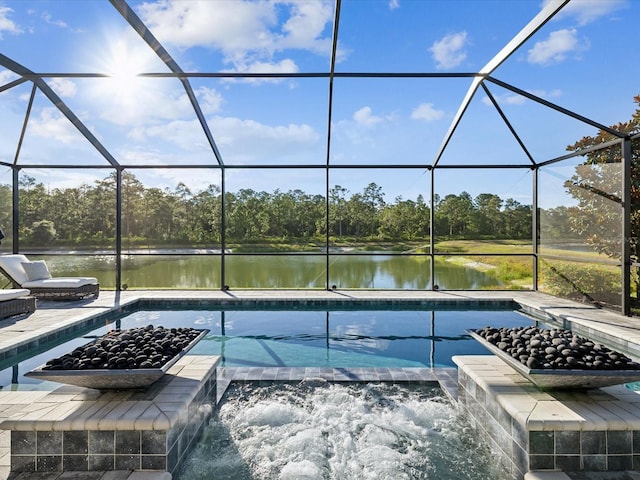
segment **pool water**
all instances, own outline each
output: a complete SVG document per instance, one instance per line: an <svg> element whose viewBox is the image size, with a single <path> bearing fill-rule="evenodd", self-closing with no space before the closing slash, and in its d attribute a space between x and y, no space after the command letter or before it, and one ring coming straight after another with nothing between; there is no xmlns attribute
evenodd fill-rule
<svg viewBox="0 0 640 480"><path fill-rule="evenodd" d="M207 328L211 332L192 349L191 353L221 355L223 366L356 368L361 367L423 367L454 366L451 360L452 355L488 353L485 348L466 334L465 329L483 327L487 325L514 326L531 325L533 321L514 310L470 311L390 310L297 310L253 311L234 310L209 312L138 312L123 319L122 328L152 324L161 324L165 326L182 326L188 318L194 328Z"/></svg>
<svg viewBox="0 0 640 480"><path fill-rule="evenodd" d="M189 327L209 330L208 334L191 350L191 354L218 355L222 357L222 366L366 368L371 367L452 367L451 356L465 354L487 354L488 350L465 333L466 329L483 327L487 325L506 327L530 325L535 322L512 308L484 310L428 310L417 308L343 310L313 309L279 309L189 309L179 310L159 309L135 311L118 318L111 318L101 326L57 345L41 346L39 350L30 351L18 357L19 362L6 361L0 365L0 388L30 388L43 382L23 377L23 373L27 372L90 341L114 328L126 329L148 325L170 327Z"/></svg>
<svg viewBox="0 0 640 480"><path fill-rule="evenodd" d="M231 384L198 445L183 465L177 480L231 479L236 480L305 479L365 479L512 480L453 403L442 397L440 389L425 385L371 384L341 384L318 381L308 381L300 384L275 383L271 385Z"/></svg>

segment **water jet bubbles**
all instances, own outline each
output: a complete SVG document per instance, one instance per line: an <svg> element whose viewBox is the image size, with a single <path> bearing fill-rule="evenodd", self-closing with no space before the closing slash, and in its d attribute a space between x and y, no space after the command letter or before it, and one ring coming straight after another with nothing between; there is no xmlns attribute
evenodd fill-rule
<svg viewBox="0 0 640 480"><path fill-rule="evenodd" d="M263 405L255 405L249 408L238 416L239 420L245 422L249 425L262 426L268 426L275 427L298 422L301 418L300 414L297 409L280 403L272 402Z"/></svg>
<svg viewBox="0 0 640 480"><path fill-rule="evenodd" d="M335 384L324 382L300 389L295 386L245 386L232 383L206 432L202 442L186 462L184 472L175 476L175 480L207 480L211 479L266 480L320 478L329 480L358 479L391 479L486 480L507 480L503 472L498 470L487 447L477 442L479 436L469 431L469 426L450 402L426 393L431 387L417 386Z"/></svg>
<svg viewBox="0 0 640 480"><path fill-rule="evenodd" d="M357 478L368 478L373 479L390 478L403 478L398 476L398 472L402 472L403 462L402 454L387 446L381 445L372 445L361 448L358 457L361 467L361 475Z"/></svg>
<svg viewBox="0 0 640 480"><path fill-rule="evenodd" d="M304 460L299 462L291 462L286 464L282 469L278 478L282 480L306 480L304 479L315 480L324 477L322 473L322 469L319 469L317 465L307 460Z"/></svg>
<svg viewBox="0 0 640 480"><path fill-rule="evenodd" d="M292 435L282 441L282 447L290 452L292 456L296 456L297 453L308 452L314 461L322 461L326 456L326 452L329 447L325 438L323 438L322 431L314 427L310 428L306 428L297 432L292 432Z"/></svg>

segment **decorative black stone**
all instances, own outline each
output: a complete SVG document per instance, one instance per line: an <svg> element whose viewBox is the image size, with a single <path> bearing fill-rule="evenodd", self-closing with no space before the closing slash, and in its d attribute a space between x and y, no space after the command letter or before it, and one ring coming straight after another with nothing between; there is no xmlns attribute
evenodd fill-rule
<svg viewBox="0 0 640 480"><path fill-rule="evenodd" d="M482 329L475 330L476 334L497 347L531 369L572 369L595 370L640 370L640 364L634 361L622 353L614 351L603 345L575 335L570 330L558 329L542 329L538 327L496 328L487 326Z"/></svg>
<svg viewBox="0 0 640 480"><path fill-rule="evenodd" d="M165 375L177 361L191 349L198 341L206 336L209 330L203 329L154 327L150 326L127 330L114 330L90 343L75 349L71 352L56 359L51 359L45 364L24 374L28 377L102 390L145 388Z"/></svg>
<svg viewBox="0 0 640 480"><path fill-rule="evenodd" d="M41 370L69 370L158 368L169 361L201 334L201 330L190 328L165 328L161 326L155 327L149 325L144 327L122 330L113 330L104 335L93 342L75 349L71 352L60 357L49 360Z"/></svg>

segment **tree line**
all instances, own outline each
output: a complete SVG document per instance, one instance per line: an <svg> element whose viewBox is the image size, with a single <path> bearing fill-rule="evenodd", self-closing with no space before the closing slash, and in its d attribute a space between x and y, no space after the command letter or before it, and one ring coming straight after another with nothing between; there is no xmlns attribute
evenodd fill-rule
<svg viewBox="0 0 640 480"><path fill-rule="evenodd" d="M409 241L427 240L431 234L431 205L420 195L414 200L398 197L388 202L381 187L371 182L360 192L352 192L336 184L329 191L328 205L324 195L309 194L299 189L269 192L246 189L225 193L224 216L227 243L323 243L327 233L333 240L346 242ZM565 190L578 204L540 210L540 235L543 240L582 238L600 252L615 258L620 257L621 201L621 152L618 146L593 151L588 149L615 139L609 132L601 131L593 137L585 137L566 149L570 151L586 151L585 159L565 183ZM19 184L19 237L23 246L110 246L114 244L116 228L116 172L103 179L76 187L49 189L29 175L22 175ZM212 246L221 244L222 194L219 185L210 185L201 191L192 191L182 182L173 189L147 187L130 172L122 172L122 237L130 245L179 245ZM434 197L434 230L438 239L457 238L482 239L531 239L532 207L489 193L482 193L474 198L467 192ZM632 258L637 261L640 235L640 140L634 140L631 152L631 237L624 239L630 243ZM12 222L12 189L10 185L0 185L0 227L7 233ZM630 134L640 132L640 95L633 99L638 106L631 119L613 126L616 130Z"/></svg>
<svg viewBox="0 0 640 480"><path fill-rule="evenodd" d="M57 245L84 246L105 246L113 244L116 228L116 177L115 172L92 185L84 184L78 187L49 189L32 177L23 174L19 183L19 232L21 244L29 246ZM122 242L143 245L219 245L221 241L222 195L219 185L210 185L203 190L192 191L181 182L173 190L146 186L131 173L125 171L122 176ZM224 206L227 243L271 242L292 243L323 241L327 231L327 205L324 195L307 193L299 189L271 192L241 189L236 192L226 192ZM371 182L360 192L352 192L336 184L329 190L328 209L328 233L334 240L348 242L394 241L421 241L430 237L430 206L421 195L414 200L398 197L388 203L380 186ZM504 200L495 194L483 193L473 198L467 191L457 195L435 196L434 209L435 233L440 238L482 238L531 239L531 206L522 204L510 198ZM11 224L11 186L0 185L0 228Z"/></svg>

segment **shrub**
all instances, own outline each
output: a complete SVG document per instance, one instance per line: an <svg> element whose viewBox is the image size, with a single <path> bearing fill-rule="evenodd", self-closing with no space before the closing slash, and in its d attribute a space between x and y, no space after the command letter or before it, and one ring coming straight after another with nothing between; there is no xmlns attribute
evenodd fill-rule
<svg viewBox="0 0 640 480"><path fill-rule="evenodd" d="M614 305L620 305L622 288L621 283L621 275L618 268L600 265L578 263L574 262L556 262L552 264L546 261L540 261L540 282L545 292L558 296L571 299L583 300L587 299Z"/></svg>
<svg viewBox="0 0 640 480"><path fill-rule="evenodd" d="M532 266L530 261L525 262L509 259L510 260L501 261L497 266L495 272L496 277L506 282L524 279L532 277Z"/></svg>

